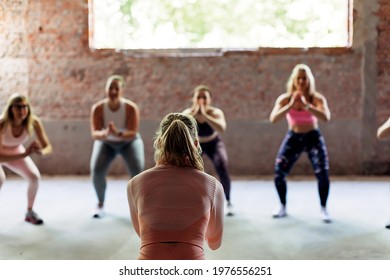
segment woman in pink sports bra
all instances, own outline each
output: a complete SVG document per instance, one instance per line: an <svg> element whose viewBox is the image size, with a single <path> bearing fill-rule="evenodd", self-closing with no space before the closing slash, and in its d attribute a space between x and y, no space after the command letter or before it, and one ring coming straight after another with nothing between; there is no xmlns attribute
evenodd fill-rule
<svg viewBox="0 0 390 280"><path fill-rule="evenodd" d="M186 260L201 260L205 259L203 246L205 239L209 247L214 250L221 246L223 232L224 210L224 191L221 183L212 176L204 172L201 150L198 139L197 124L192 116L179 113L170 113L162 120L154 142L156 166L141 173L130 180L128 184L128 199L132 222L135 231L141 239L140 251L138 259L145 260L169 259Z"/></svg>
<svg viewBox="0 0 390 280"><path fill-rule="evenodd" d="M287 83L287 92L279 96L270 115L270 121L274 123L286 117L288 124L288 131L280 147L276 158L274 171L275 175L274 179L281 205L273 217L280 218L287 216L286 203L286 194L287 192L286 177L289 173L293 165L298 159L302 152L306 152L309 158L318 182L318 188L320 199L322 220L326 223L332 222L327 210L326 206L329 190L329 163L326 145L318 126L318 119L326 122L330 120L330 112L325 97L316 90L314 77L310 68L304 64L298 64L294 68Z"/></svg>
<svg viewBox="0 0 390 280"><path fill-rule="evenodd" d="M0 117L0 158L1 164L0 169L0 189L6 178L3 168L1 166L5 166L17 174L25 178L28 182L27 198L28 198L27 212L24 220L35 225L43 224L43 220L33 211L33 207L40 180L40 172L32 160L29 155L34 152L43 155L52 153L52 147L41 122L39 118L31 112L31 108L27 97L19 94L14 94L9 99L4 111ZM30 140L35 133L36 139L25 149L24 144Z"/></svg>

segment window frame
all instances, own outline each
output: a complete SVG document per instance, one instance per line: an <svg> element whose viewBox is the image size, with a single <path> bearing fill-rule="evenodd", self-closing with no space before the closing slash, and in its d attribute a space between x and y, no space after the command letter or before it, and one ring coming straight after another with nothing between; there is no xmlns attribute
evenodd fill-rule
<svg viewBox="0 0 390 280"><path fill-rule="evenodd" d="M222 56L240 53L241 54L269 54L292 53L300 53L305 52L316 53L320 52L321 53L342 53L349 52L353 44L353 0L348 0L347 9L347 45L344 47L310 47L306 48L302 47L268 47L246 48L188 48L166 49L163 48L159 49L127 49L105 48L94 48L94 18L93 1L99 1L97 0L88 0L88 41L89 49L96 52L97 51L101 52L110 51L120 52L129 55L137 57L148 56L172 56L176 57L199 56Z"/></svg>

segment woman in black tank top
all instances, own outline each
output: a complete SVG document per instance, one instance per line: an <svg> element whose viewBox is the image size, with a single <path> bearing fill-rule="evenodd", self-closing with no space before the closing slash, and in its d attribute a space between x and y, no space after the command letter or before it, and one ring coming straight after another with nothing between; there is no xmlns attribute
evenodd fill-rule
<svg viewBox="0 0 390 280"><path fill-rule="evenodd" d="M212 162L223 186L226 200L227 202L227 215L232 216L233 214L230 196L231 182L228 170L228 158L225 145L219 134L224 132L226 128L226 122L224 114L221 109L211 106L211 91L206 85L198 85L193 92L193 103L192 107L185 109L183 113L191 115L195 118L198 124L198 131L199 141L202 149L202 153L207 155Z"/></svg>

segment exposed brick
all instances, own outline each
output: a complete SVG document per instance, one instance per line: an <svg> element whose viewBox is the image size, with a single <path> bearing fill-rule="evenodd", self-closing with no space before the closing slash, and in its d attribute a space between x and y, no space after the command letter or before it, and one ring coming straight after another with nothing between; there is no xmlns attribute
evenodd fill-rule
<svg viewBox="0 0 390 280"><path fill-rule="evenodd" d="M99 50L89 50L88 0L4 0L0 6L5 8L0 13L0 105L4 106L6 100L11 93L18 91L29 95L35 111L50 125L56 153L48 161L37 161L44 173L62 173L55 166L64 166L63 160L70 161L77 157L87 167L75 170L66 167L66 173L87 173L90 151L71 143L69 139L80 139L86 143L92 143L88 129L80 130L88 126L91 105L103 97L106 78L115 73L123 75L126 80L125 96L136 102L141 110L141 126L150 130L143 130L145 143L150 144L155 127L164 115L173 111L181 111L192 104L190 100L193 87L200 83L208 84L213 89L213 104L224 109L228 123L228 132L223 136L228 146L232 172L239 175L272 173L272 162L286 126L269 124L268 117L277 96L285 91L285 84L293 66L298 63L307 63L313 68L318 90L326 96L332 113L332 122L320 124L328 143L332 172L336 174L365 174L363 158L374 166L376 158L365 158L369 148L384 161L385 157L382 153L390 149L390 145L378 144L374 135L367 135L361 131L373 131L390 113L390 3L384 0L374 0L372 5L379 4L379 9L368 15L365 9L370 1L354 0L355 10L354 26L365 30L355 30L356 41L364 43L348 48L263 48L252 51L232 51L209 53L156 53L142 54L129 51ZM152 145L146 145L147 165L152 165ZM375 39L376 53L368 53L368 46ZM297 166L294 172L307 173L303 164ZM374 30L366 29L373 20L378 20ZM364 147L365 143L373 142L375 147ZM59 137L54 131L67 134ZM115 172L124 172L120 169Z"/></svg>

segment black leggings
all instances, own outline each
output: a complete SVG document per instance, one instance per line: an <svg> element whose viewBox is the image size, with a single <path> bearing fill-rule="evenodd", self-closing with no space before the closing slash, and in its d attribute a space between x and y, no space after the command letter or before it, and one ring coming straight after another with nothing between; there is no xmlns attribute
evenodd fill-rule
<svg viewBox="0 0 390 280"><path fill-rule="evenodd" d="M318 182L318 188L321 206L325 207L326 205L330 187L329 176L329 164L327 151L324 139L319 130L314 130L307 133L295 133L291 131L288 131L280 147L275 163L275 167L274 171L275 175L274 179L276 188L280 199L281 204L286 205L286 199L287 189L285 177L288 175L293 165L298 159L302 152L306 152L312 165L316 177Z"/></svg>
<svg viewBox="0 0 390 280"><path fill-rule="evenodd" d="M225 145L221 139L219 135L213 140L206 143L201 143L202 152L206 154L211 160L219 177L224 189L224 193L227 201L230 201L230 195L231 183L228 171L228 158Z"/></svg>

